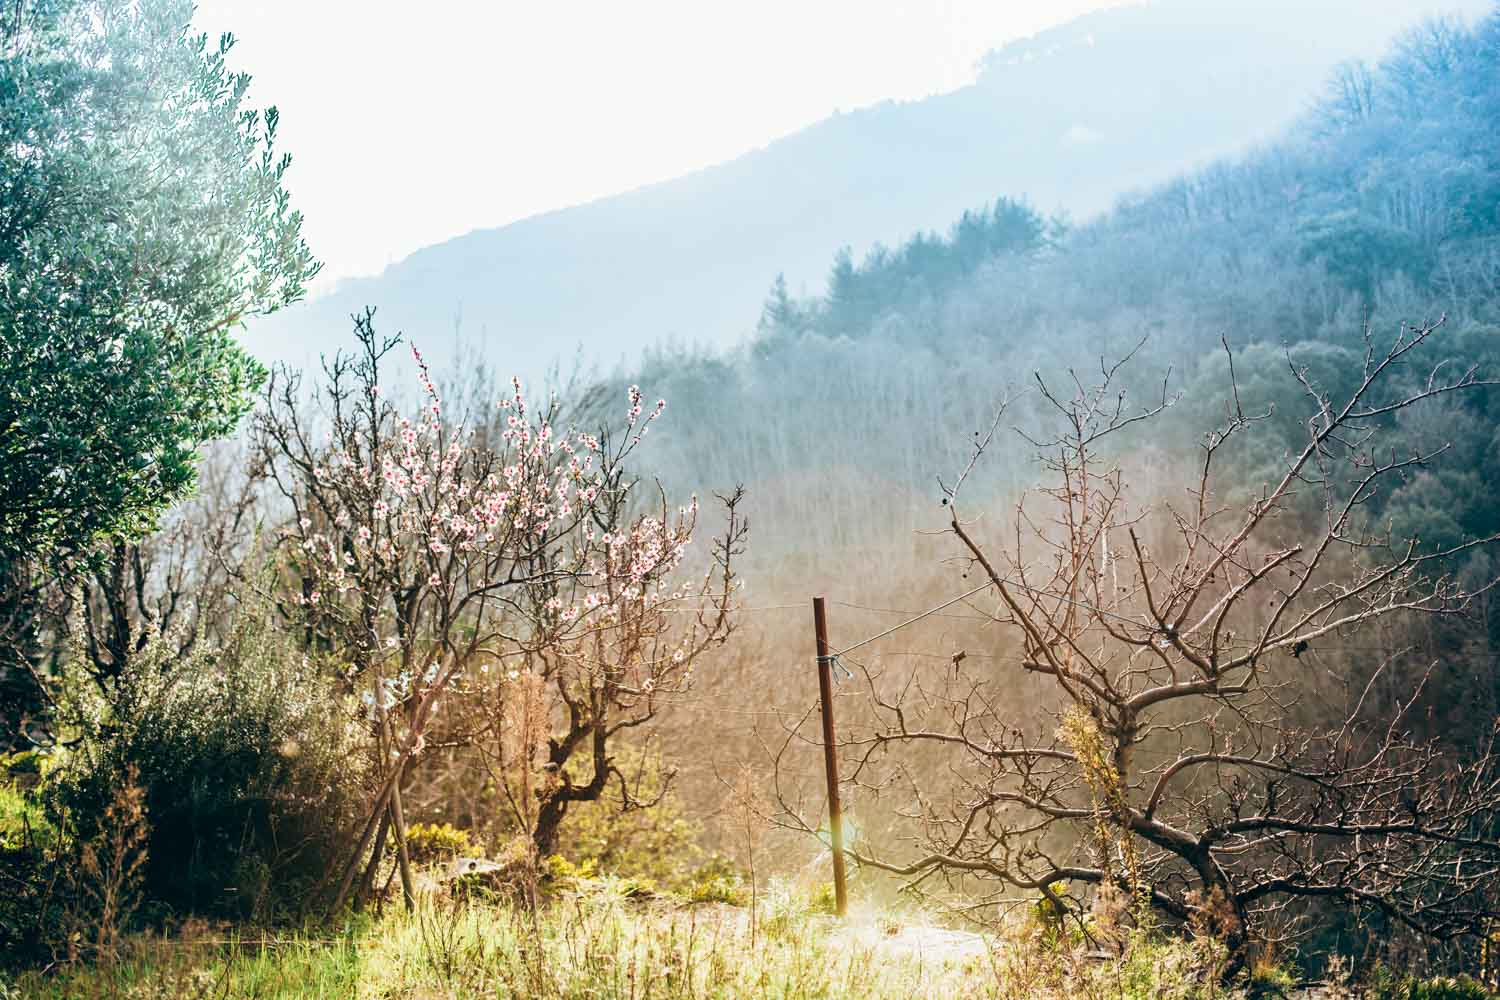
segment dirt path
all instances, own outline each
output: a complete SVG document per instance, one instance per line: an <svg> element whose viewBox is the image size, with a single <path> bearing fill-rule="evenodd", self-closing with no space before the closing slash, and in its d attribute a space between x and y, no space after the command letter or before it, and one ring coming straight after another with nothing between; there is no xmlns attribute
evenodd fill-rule
<svg viewBox="0 0 1500 1000"><path fill-rule="evenodd" d="M982 934L931 926L883 924L876 922L857 922L835 929L830 936L832 940L895 957L913 957L937 963L947 961L955 963L987 956L990 946Z"/></svg>

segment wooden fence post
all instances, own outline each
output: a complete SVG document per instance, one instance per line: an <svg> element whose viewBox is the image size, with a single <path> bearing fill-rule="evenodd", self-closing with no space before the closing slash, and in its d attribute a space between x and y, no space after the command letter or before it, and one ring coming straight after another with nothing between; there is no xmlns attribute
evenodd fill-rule
<svg viewBox="0 0 1500 1000"><path fill-rule="evenodd" d="M813 607L826 775L828 795L829 822L837 914L842 917L847 914L847 893L841 805L839 795L835 732L832 698L832 657L829 650L824 597L813 598Z"/></svg>

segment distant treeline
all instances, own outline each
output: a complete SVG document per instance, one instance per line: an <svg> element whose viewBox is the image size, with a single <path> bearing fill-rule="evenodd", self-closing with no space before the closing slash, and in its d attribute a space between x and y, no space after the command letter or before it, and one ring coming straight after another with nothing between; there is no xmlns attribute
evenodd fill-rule
<svg viewBox="0 0 1500 1000"><path fill-rule="evenodd" d="M1500 9L1475 26L1437 20L1400 39L1381 64L1342 66L1301 120L1274 142L1124 199L1106 217L1069 229L1011 198L965 216L944 236L924 234L856 263L846 251L835 259L825 293L795 300L774 283L754 339L732 355L660 350L627 378L670 400L671 419L649 447L663 478L721 487L743 481L753 540L744 574L756 604L798 600L822 591L871 606L912 609L950 596L970 581L958 579L937 481L959 473L1002 399L1010 398L1001 437L964 487L977 534L1004 536L1014 498L1038 480L1035 450L1011 425L1037 437L1060 418L1037 390L1037 376L1062 390L1097 381L1102 363L1136 352L1125 378L1130 408L1175 399L1171 410L1112 444L1139 501L1190 503L1188 475L1208 434L1234 405L1225 343L1232 349L1240 407L1267 420L1218 456L1212 492L1231 506L1282 474L1321 406L1291 373L1303 367L1318 396L1344 399L1365 370L1365 333L1387 344L1404 326L1447 317L1442 330L1394 374L1413 393L1438 363L1500 374ZM1419 688L1412 724L1461 748L1483 745L1500 701L1500 603L1484 592L1460 615L1424 619L1399 636L1368 628L1318 644L1315 678L1332 702L1372 684L1385 705ZM1360 454L1360 462L1443 452L1359 506L1360 527L1434 551L1500 531L1495 469L1500 466L1500 391L1452 395L1377 421L1382 455ZM784 684L779 658L714 679L725 695ZM1477 587L1496 574L1491 555L1479 550L1448 561L1455 578ZM1295 491L1311 524L1323 516L1315 474ZM1325 916L1326 947L1380 938L1380 928L1336 942L1340 925ZM999 630L957 648L1003 656ZM1382 650L1410 654L1381 675ZM1313 697L1297 709L1314 715L1327 707ZM1351 548L1336 555L1357 565L1367 554Z"/></svg>
<svg viewBox="0 0 1500 1000"><path fill-rule="evenodd" d="M862 335L881 317L912 308L942 296L971 276L976 269L1003 257L1028 257L1054 245L1067 226L1061 218L1048 222L1024 202L1002 197L991 206L964 212L945 237L935 233L918 233L894 250L877 244L858 265L847 246L836 255L825 297L798 302L789 297L783 276L778 275L764 307L760 329L763 341L812 331L853 336Z"/></svg>
<svg viewBox="0 0 1500 1000"><path fill-rule="evenodd" d="M794 300L779 279L772 285L755 338L731 356L660 350L628 377L669 399L680 421L654 447L665 450L668 473L711 484L746 480L761 517L760 553L822 545L909 545L910 529L928 524L937 498L935 479L961 466L973 434L1008 390L1022 394L1011 412L1019 424L1045 417L1026 390L1036 372L1089 371L1139 345L1136 392L1159 394L1166 368L1187 412L1138 446L1169 456L1193 448L1205 421L1222 412L1227 372L1220 338L1234 347L1246 405L1276 403L1275 425L1285 434L1299 434L1310 404L1287 377L1288 351L1332 392L1358 369L1364 326L1387 336L1406 323L1447 315L1446 329L1429 354L1494 368L1500 297L1500 15L1498 10L1475 25L1433 20L1398 40L1380 64L1341 66L1303 119L1275 142L1124 199L1106 217L1072 229L1009 197L965 215L944 235L921 233L895 249L878 248L857 263L847 251L836 256L825 294ZM1443 435L1458 457L1379 501L1382 515L1421 522L1433 544L1500 528L1500 508L1480 471L1500 456L1490 399L1476 394L1448 419L1405 422L1413 447ZM1027 485L1024 453L998 457L985 472L998 497ZM1250 478L1285 447L1264 436L1238 467ZM807 467L817 468L817 490L804 488Z"/></svg>

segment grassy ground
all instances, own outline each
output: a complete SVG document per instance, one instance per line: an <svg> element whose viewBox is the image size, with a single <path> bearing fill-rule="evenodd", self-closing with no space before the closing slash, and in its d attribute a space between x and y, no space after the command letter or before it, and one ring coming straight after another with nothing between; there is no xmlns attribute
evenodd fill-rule
<svg viewBox="0 0 1500 1000"><path fill-rule="evenodd" d="M116 960L27 975L9 985L9 996L52 1000L100 998L410 998L699 998L772 997L788 1000L932 997L1198 997L1217 992L1195 985L1192 955L1181 945L1161 945L1122 963L1105 963L1046 952L1017 941L1001 942L938 930L886 915L858 917L842 924L785 894L772 894L759 911L753 935L745 908L629 899L605 887L564 895L535 914L500 902L460 905L444 900L426 900L412 915L390 906L384 915L343 926L251 939L200 925L168 938L143 936L129 939Z"/></svg>
<svg viewBox="0 0 1500 1000"><path fill-rule="evenodd" d="M870 944L835 950L830 944L831 922L810 916L773 918L753 943L742 911L719 905L684 907L637 903L594 892L554 902L536 917L504 904L457 906L428 902L411 915L391 907L383 917L330 934L325 930L261 940L236 939L202 926L171 939L133 938L117 961L23 979L12 988L22 996L42 998L125 997L389 998L506 997L891 997L965 994L982 967L974 958L940 962L921 955L878 955Z"/></svg>

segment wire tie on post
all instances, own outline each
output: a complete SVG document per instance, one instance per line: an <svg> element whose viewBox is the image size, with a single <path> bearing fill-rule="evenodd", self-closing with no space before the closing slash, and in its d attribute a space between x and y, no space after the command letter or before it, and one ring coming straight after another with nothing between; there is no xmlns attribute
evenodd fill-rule
<svg viewBox="0 0 1500 1000"><path fill-rule="evenodd" d="M838 654L818 655L817 660L819 666L828 666L834 671L831 676L835 684L841 682L837 672L841 670L847 679L853 680L855 676L841 661Z"/></svg>

